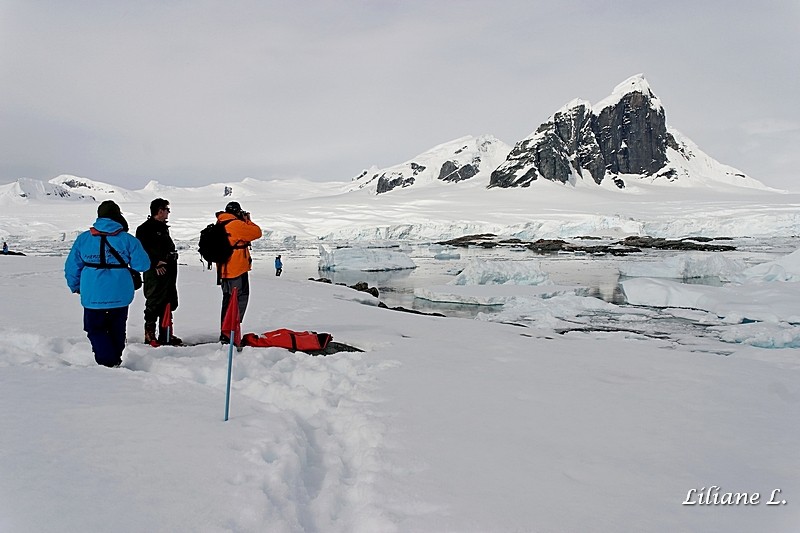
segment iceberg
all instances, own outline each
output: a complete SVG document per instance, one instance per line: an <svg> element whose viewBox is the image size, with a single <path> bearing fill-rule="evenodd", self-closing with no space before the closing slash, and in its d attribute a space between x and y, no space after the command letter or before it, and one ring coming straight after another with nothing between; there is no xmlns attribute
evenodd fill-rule
<svg viewBox="0 0 800 533"><path fill-rule="evenodd" d="M383 249L363 248L341 248L328 251L320 244L319 249L320 258L318 267L320 271L331 271L352 270L370 272L396 270L413 269L417 266L408 255L402 252Z"/></svg>
<svg viewBox="0 0 800 533"><path fill-rule="evenodd" d="M723 281L730 281L738 277L745 268L745 264L740 260L732 259L715 252L699 252L695 253L685 253L672 256L656 262L625 262L620 264L619 269L620 274L627 277L652 277L661 278L688 279L712 277L716 277Z"/></svg>
<svg viewBox="0 0 800 533"><path fill-rule="evenodd" d="M526 261L507 261L472 259L461 273L447 284L452 285L533 285L552 284L547 273L543 272L540 267L539 261L532 260Z"/></svg>
<svg viewBox="0 0 800 533"><path fill-rule="evenodd" d="M795 282L800 281L800 249L776 260L760 264L749 268L742 272L743 281L756 282L768 282L772 281Z"/></svg>

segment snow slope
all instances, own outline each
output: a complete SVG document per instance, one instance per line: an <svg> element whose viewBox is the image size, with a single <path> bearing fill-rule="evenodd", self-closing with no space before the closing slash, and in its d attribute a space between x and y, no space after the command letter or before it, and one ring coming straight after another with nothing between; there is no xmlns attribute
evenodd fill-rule
<svg viewBox="0 0 800 533"><path fill-rule="evenodd" d="M79 300L64 287L61 257L0 257L4 299L16 305L3 307L0 354L0 530L18 533L69 531L413 532L618 531L792 531L799 522L800 467L793 457L800 434L796 423L800 391L796 348L772 350L706 338L660 339L625 332L557 334L549 327L528 328L492 322L412 315L378 308L374 297L343 287L274 277L270 265L256 264L244 330L258 332L283 327L321 331L366 351L314 357L275 348L247 348L235 355L230 420L223 422L227 350L214 343L185 348L153 348L137 343L142 333L142 295L138 293L131 309L123 369L96 367L82 330ZM180 268L180 305L175 314L176 333L192 343L215 339L220 295L210 272L191 264ZM713 486L724 492L760 493L758 505L682 505L694 492ZM587 306L551 298L547 304L578 316ZM778 332L769 324L754 324L763 336ZM774 491L787 505L765 504Z"/></svg>

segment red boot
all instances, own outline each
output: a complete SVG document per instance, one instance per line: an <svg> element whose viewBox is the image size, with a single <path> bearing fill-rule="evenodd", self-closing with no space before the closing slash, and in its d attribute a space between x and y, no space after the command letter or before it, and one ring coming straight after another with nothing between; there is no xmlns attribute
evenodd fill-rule
<svg viewBox="0 0 800 533"><path fill-rule="evenodd" d="M156 327L155 323L145 323L144 343L153 346L157 346L159 345L156 334Z"/></svg>

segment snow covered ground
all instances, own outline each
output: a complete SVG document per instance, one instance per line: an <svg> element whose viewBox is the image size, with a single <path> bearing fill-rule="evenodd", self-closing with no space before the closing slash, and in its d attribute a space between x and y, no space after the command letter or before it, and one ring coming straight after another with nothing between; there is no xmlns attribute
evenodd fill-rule
<svg viewBox="0 0 800 533"><path fill-rule="evenodd" d="M80 301L65 288L62 264L73 234L93 222L96 202L7 201L0 216L0 236L31 255L0 258L0 282L3 298L0 355L0 532L96 531L329 532L796 531L800 522L800 464L795 457L800 441L800 316L797 253L678 253L631 267L623 281L627 305L598 300L535 265L546 260L520 253L526 269L486 262L472 266L456 283L419 288L431 299L441 296L496 308L473 319L422 316L379 308L375 297L344 287L273 274L270 251L282 248L290 265L294 241L336 234L358 248L358 237L374 239L401 234L405 222L420 236L494 227L597 235L662 228L663 234L725 234L738 224L750 224L737 235L794 236L799 213L790 196L742 197L735 201L662 204L653 200L605 207L624 215L593 214L587 205L546 212L537 223L524 222L523 202L491 205L452 208L453 224L446 223L448 188L425 200L372 204L360 191L334 200L253 195L237 199L269 233L257 244L251 298L242 330L258 333L282 327L331 333L336 340L365 350L317 357L276 348L247 348L235 355L230 420L223 423L227 349L215 343L221 296L213 275L195 259L191 240L226 200L174 189L152 190L120 204L133 227L141 222L152 195L171 199L174 234L183 247L175 333L198 346L152 348L139 343L143 329L141 292L131 306L123 369L97 367L82 329ZM682 283L683 278L705 278L725 271L719 286ZM729 492L751 503L726 506ZM370 262L391 256L370 249Z"/></svg>

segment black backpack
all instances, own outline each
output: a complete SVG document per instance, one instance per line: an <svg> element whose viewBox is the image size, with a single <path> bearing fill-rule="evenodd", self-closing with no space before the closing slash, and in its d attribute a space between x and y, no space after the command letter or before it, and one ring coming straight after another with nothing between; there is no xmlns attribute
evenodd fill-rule
<svg viewBox="0 0 800 533"><path fill-rule="evenodd" d="M223 222L218 222L210 224L200 232L200 237L198 245L198 250L201 256L208 264L208 269L210 269L212 263L224 264L229 260L233 252L234 248L230 243L225 226L233 220L228 220Z"/></svg>

